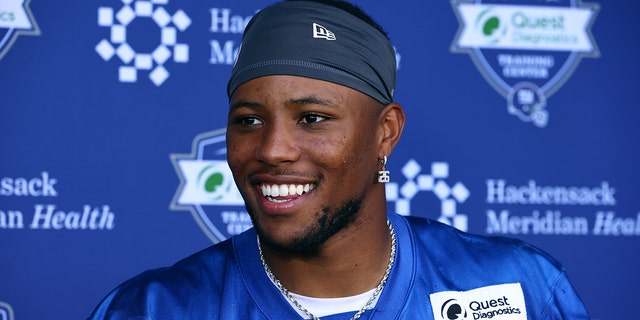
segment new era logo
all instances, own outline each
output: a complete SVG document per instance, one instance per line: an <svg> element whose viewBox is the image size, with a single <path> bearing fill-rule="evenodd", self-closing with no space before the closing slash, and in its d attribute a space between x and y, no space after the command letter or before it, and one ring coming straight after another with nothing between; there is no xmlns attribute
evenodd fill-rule
<svg viewBox="0 0 640 320"><path fill-rule="evenodd" d="M319 24L313 23L313 37L315 38L319 38L329 40L336 40L335 34Z"/></svg>

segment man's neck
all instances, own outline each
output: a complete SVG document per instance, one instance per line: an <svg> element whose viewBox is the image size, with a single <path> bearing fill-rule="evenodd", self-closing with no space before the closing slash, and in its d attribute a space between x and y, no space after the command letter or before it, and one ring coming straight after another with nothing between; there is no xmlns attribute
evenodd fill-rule
<svg viewBox="0 0 640 320"><path fill-rule="evenodd" d="M385 216L380 219L358 222L335 235L326 242L313 254L298 254L290 252L279 252L267 247L262 248L265 259L275 277L291 292L310 297L325 298L332 298L352 296L368 291L376 287L382 278L389 263L391 248L391 239Z"/></svg>

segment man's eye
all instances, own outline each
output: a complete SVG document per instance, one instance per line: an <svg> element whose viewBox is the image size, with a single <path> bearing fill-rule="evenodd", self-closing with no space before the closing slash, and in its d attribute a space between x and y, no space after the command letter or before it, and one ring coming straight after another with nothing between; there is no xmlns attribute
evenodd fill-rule
<svg viewBox="0 0 640 320"><path fill-rule="evenodd" d="M307 114L302 117L301 122L307 124L317 123L327 119L326 117L316 114Z"/></svg>
<svg viewBox="0 0 640 320"><path fill-rule="evenodd" d="M252 126L261 124L261 121L256 117L252 117L246 116L248 117L242 117L237 120L237 123L248 126Z"/></svg>

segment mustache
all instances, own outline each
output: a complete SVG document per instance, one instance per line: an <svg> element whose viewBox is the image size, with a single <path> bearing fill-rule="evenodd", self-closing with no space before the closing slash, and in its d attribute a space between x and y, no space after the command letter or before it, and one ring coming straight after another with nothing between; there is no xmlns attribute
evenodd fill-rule
<svg viewBox="0 0 640 320"><path fill-rule="evenodd" d="M325 177L324 174L318 172L314 173L310 173L306 171L282 168L260 168L262 169L257 169L251 172L246 176L250 177L266 175L269 176L277 176L298 177L308 179L312 179L320 181L324 180Z"/></svg>

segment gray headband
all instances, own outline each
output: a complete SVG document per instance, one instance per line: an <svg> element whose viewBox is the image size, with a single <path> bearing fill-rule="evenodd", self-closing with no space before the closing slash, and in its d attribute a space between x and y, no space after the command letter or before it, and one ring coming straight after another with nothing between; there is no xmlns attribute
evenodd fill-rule
<svg viewBox="0 0 640 320"><path fill-rule="evenodd" d="M307 1L280 2L255 14L245 29L241 47L228 84L227 91L229 97L241 84L255 78L270 75L295 75L327 81L346 86L366 94L384 104L392 103L396 79L395 51L386 36L369 24L341 9L319 3Z"/></svg>

